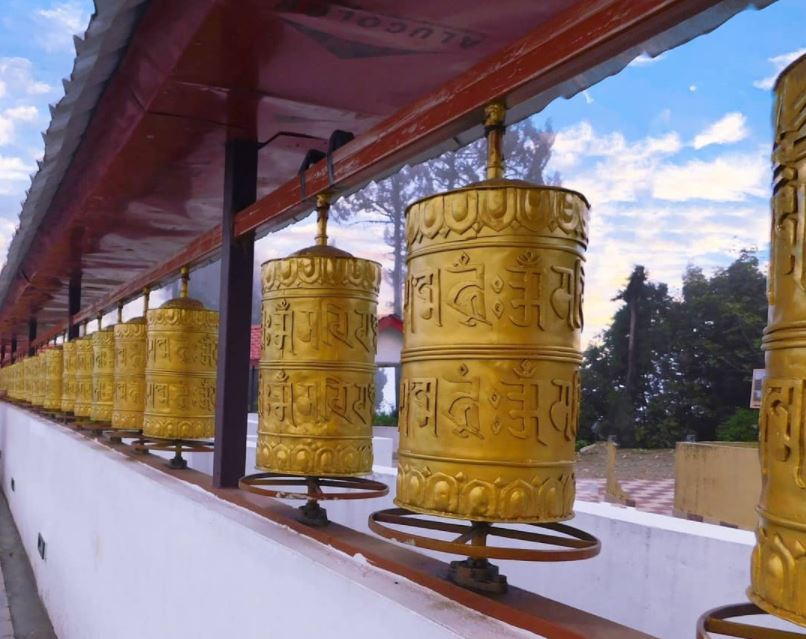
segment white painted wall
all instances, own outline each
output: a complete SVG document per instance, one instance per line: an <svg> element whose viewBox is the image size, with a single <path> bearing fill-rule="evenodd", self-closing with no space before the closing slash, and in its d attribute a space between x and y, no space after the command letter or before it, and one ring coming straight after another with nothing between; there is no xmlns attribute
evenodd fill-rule
<svg viewBox="0 0 806 639"><path fill-rule="evenodd" d="M403 342L403 337L400 331L393 329L388 329L379 331L377 344L376 361L385 364L399 363Z"/></svg>
<svg viewBox="0 0 806 639"><path fill-rule="evenodd" d="M608 504L577 501L575 505L576 516L569 524L595 534L602 543L602 552L595 558L579 562L557 563L497 562L510 582L525 589L664 639L682 639L693 637L696 621L703 612L720 605L747 601L745 592L749 584L749 567L754 535L750 532L638 511ZM329 518L357 529L367 530L367 518L372 511L392 507L396 469L376 466L373 478L386 483L391 487L390 495L377 500L334 503L327 506ZM776 627L795 627L779 622ZM449 555L433 553L444 560Z"/></svg>
<svg viewBox="0 0 806 639"><path fill-rule="evenodd" d="M339 552L217 498L199 488L133 460L73 432L57 427L13 406L0 402L0 480L33 567L41 596L60 639L254 639L278 638L379 639L535 638L532 634L506 626L398 577ZM40 532L47 543L46 561L39 558L35 545Z"/></svg>

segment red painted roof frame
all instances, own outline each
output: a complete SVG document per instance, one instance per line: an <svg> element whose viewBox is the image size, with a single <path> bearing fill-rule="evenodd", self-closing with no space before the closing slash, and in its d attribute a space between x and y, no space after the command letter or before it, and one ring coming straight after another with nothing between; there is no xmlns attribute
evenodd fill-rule
<svg viewBox="0 0 806 639"><path fill-rule="evenodd" d="M289 180L237 216L236 233L276 228L310 210L310 195L322 190L349 191L429 152L451 137L464 142L476 136L483 106L492 98L505 97L510 108L512 121L525 116L559 95L571 95L604 76L616 72L642 49L655 54L716 27L748 3L713 0L595 0L556 17L434 92L404 108L338 151L334 157L334 179L331 184L323 162L306 172L309 198L302 196L298 179ZM136 296L144 285L159 282L173 275L181 264L200 263L212 257L220 243L220 228L214 228L196 238L168 261L132 279L77 315L76 320L89 319L121 300ZM42 342L62 328L56 327L41 335ZM757 5L770 4L765 0L758 0Z"/></svg>

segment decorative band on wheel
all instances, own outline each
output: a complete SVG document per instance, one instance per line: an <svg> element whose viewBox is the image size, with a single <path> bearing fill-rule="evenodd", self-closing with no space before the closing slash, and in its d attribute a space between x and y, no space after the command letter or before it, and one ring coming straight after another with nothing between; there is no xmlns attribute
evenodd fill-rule
<svg viewBox="0 0 806 639"><path fill-rule="evenodd" d="M382 537L421 548L481 559L501 559L550 562L584 560L598 555L601 548L599 540L590 534L567 525L558 523L532 524L518 524L547 530L553 534L503 527L499 524L480 522L461 523L439 519L429 519L427 515L412 512L402 508L393 508L373 513L369 518L368 525L371 530ZM487 545L487 537L496 537L555 547L551 548L525 548ZM415 534L399 529L407 527L430 531L451 533L458 535L452 540L445 540L434 537Z"/></svg>
<svg viewBox="0 0 806 639"><path fill-rule="evenodd" d="M239 487L249 492L266 496L300 500L342 500L376 498L388 494L390 488L382 482L359 477L311 477L287 475L276 473L266 472L247 475L239 480ZM293 489L297 487L304 488L304 491Z"/></svg>
<svg viewBox="0 0 806 639"><path fill-rule="evenodd" d="M708 611L698 618L696 639L712 639L712 634L745 639L804 639L806 635L800 632L776 629L748 624L731 620L734 618L755 615L767 615L768 613L752 603L744 603L722 606Z"/></svg>

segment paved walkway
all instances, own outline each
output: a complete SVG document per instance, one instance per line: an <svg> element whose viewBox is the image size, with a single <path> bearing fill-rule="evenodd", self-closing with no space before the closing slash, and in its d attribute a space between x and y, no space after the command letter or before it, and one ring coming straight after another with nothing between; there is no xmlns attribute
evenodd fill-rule
<svg viewBox="0 0 806 639"><path fill-rule="evenodd" d="M635 500L637 510L673 516L674 502L674 479L663 479L661 480L620 480L621 487L631 499ZM584 501L599 502L604 501L605 487L606 481L602 479L576 479L577 499Z"/></svg>
<svg viewBox="0 0 806 639"><path fill-rule="evenodd" d="M0 578L0 639L57 639L47 614L38 594L32 570L4 495L0 492Z"/></svg>

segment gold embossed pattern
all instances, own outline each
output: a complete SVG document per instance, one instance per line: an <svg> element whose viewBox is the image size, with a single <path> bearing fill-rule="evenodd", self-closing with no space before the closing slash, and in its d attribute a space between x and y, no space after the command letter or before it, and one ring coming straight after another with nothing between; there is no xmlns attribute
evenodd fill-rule
<svg viewBox="0 0 806 639"><path fill-rule="evenodd" d="M370 473L372 466L372 422L375 395L374 380L377 339L377 299L381 274L380 265L326 246L315 246L287 258L266 262L262 267L262 341L259 386L259 423L256 465L259 469L286 474L314 476L355 476Z"/></svg>
<svg viewBox="0 0 806 639"><path fill-rule="evenodd" d="M93 361L92 368L92 399L90 413L90 417L93 421L110 422L111 418L114 389L114 327L107 327L92 334L91 338L92 342Z"/></svg>
<svg viewBox="0 0 806 639"><path fill-rule="evenodd" d="M210 439L214 434L214 425L218 336L218 312L205 309L200 303L184 298L180 298L165 303L161 308L147 311L147 330L143 432L145 436L165 439Z"/></svg>
<svg viewBox="0 0 806 639"><path fill-rule="evenodd" d="M143 318L137 318L126 323L118 323L114 328L115 343L114 384L114 392L111 423L112 428L142 430L145 402L145 375L147 340L147 326Z"/></svg>
<svg viewBox="0 0 806 639"><path fill-rule="evenodd" d="M63 347L59 345L50 348L44 352L45 361L46 379L43 406L46 410L61 411L63 370Z"/></svg>
<svg viewBox="0 0 806 639"><path fill-rule="evenodd" d="M92 336L84 336L73 341L76 345L75 362L75 396L73 412L78 417L90 417L92 405L93 387L93 368L94 360Z"/></svg>
<svg viewBox="0 0 806 639"><path fill-rule="evenodd" d="M31 378L30 402L35 406L43 406L45 391L45 380L44 353L40 352L30 358L31 362L30 366Z"/></svg>
<svg viewBox="0 0 806 639"><path fill-rule="evenodd" d="M400 445L396 504L410 510L477 521L548 522L570 518L575 494L574 449L579 410L584 251L587 243L589 205L579 193L498 178L415 202L407 210L408 273L406 283L400 419Z"/></svg>
<svg viewBox="0 0 806 639"><path fill-rule="evenodd" d="M776 86L775 131L771 233L771 255L768 280L769 316L763 339L767 376L764 383L759 428L762 481L756 544L752 556L752 583L749 594L752 600L765 611L806 626L806 518L806 425L804 421L804 392L806 388L806 188L806 55L782 72Z"/></svg>
<svg viewBox="0 0 806 639"><path fill-rule="evenodd" d="M73 413L76 394L76 340L64 342L63 349L62 394L61 399L60 410L65 413Z"/></svg>

